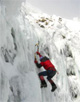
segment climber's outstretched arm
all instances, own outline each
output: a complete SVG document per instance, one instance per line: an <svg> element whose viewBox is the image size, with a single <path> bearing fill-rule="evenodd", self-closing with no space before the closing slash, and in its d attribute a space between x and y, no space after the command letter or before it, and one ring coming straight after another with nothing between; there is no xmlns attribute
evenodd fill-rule
<svg viewBox="0 0 80 102"><path fill-rule="evenodd" d="M38 62L36 59L35 61L34 61L37 67L40 68L43 66L39 63Z"/></svg>

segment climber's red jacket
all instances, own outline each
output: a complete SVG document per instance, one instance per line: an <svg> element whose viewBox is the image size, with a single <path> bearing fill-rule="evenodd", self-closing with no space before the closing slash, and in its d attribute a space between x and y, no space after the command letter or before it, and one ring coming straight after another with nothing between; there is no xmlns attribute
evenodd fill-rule
<svg viewBox="0 0 80 102"><path fill-rule="evenodd" d="M45 68L43 69L56 71L55 67L51 62L49 59L50 58L45 57L47 56L43 57L39 52L36 53L40 56L40 60L41 62L39 64L37 60L35 60L35 63L39 69L40 68L43 66Z"/></svg>

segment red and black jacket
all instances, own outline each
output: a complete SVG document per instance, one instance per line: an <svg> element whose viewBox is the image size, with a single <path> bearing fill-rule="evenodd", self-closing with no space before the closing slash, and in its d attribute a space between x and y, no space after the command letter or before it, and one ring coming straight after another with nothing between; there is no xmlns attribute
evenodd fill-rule
<svg viewBox="0 0 80 102"><path fill-rule="evenodd" d="M45 55L45 57L42 57L40 61L42 62L38 63L38 61L35 61L36 66L39 68L41 68L43 65L44 69L49 70L51 70L56 71L55 67L51 62L49 59L49 57L48 59Z"/></svg>

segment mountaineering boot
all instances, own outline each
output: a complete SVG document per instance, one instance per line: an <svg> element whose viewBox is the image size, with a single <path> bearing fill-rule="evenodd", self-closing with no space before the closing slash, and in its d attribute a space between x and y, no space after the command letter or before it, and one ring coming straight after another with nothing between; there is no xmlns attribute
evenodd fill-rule
<svg viewBox="0 0 80 102"><path fill-rule="evenodd" d="M55 91L56 87L57 88L54 82L52 81L54 80L49 79L51 80L48 80L50 83L52 87L51 91L53 91L51 92Z"/></svg>
<svg viewBox="0 0 80 102"><path fill-rule="evenodd" d="M45 80L41 80L41 88L46 87L47 87L47 84Z"/></svg>
<svg viewBox="0 0 80 102"><path fill-rule="evenodd" d="M41 83L41 89L43 87L47 87L47 84L43 76L41 76L43 75L39 76Z"/></svg>
<svg viewBox="0 0 80 102"><path fill-rule="evenodd" d="M52 91L51 89L52 92L56 90L55 89L58 87L54 84L54 82L50 85L52 85Z"/></svg>

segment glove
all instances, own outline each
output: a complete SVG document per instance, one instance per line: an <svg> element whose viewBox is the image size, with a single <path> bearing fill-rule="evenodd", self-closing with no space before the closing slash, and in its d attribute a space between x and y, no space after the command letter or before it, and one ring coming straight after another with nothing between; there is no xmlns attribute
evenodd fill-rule
<svg viewBox="0 0 80 102"><path fill-rule="evenodd" d="M36 53L39 55L41 54L37 51Z"/></svg>
<svg viewBox="0 0 80 102"><path fill-rule="evenodd" d="M36 61L35 59L34 63L38 63L37 59Z"/></svg>
<svg viewBox="0 0 80 102"><path fill-rule="evenodd" d="M39 57L43 57L42 56L37 50L36 54L37 53L38 56L39 54Z"/></svg>

